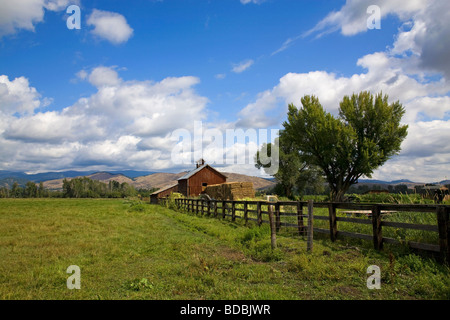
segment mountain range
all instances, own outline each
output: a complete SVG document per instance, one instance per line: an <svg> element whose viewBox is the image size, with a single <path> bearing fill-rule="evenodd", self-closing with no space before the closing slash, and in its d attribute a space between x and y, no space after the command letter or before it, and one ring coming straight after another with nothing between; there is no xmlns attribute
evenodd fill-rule
<svg viewBox="0 0 450 320"><path fill-rule="evenodd" d="M177 180L187 172L173 173L158 173L146 171L135 171L131 170L102 172L88 171L74 171L52 172L33 174L28 174L24 172L17 172L0 170L0 187L4 186L11 187L14 182L18 182L22 187L26 182L31 181L38 183L43 182L44 187L53 190L58 190L62 189L63 180L78 177L85 177L107 183L112 180L117 181L121 183L125 182L133 186L138 189L144 189L161 188L177 182ZM273 178L269 179L235 173L223 172L228 177L226 181L233 182L253 182L255 190L260 190L272 188L276 183ZM372 185L395 185L404 184L411 188L417 185L423 185L423 182L414 182L406 179L390 181L363 179L359 179L358 184ZM450 180L444 180L439 182L433 182L440 185L450 184Z"/></svg>
<svg viewBox="0 0 450 320"><path fill-rule="evenodd" d="M26 182L31 181L38 183L43 182L44 187L51 190L61 190L64 178L70 180L77 177L85 177L106 183L112 180L122 183L126 182L138 189L144 189L161 188L176 183L178 178L186 174L186 172L174 173L158 173L141 171L105 172L94 172L88 171L84 172L76 171L53 172L34 174L27 174L23 172L16 172L0 171L0 186L6 186L11 187L14 182L18 182L22 187ZM272 179L267 179L239 174L223 172L228 178L227 180L231 182L253 182L254 188L258 190L270 188L276 184Z"/></svg>

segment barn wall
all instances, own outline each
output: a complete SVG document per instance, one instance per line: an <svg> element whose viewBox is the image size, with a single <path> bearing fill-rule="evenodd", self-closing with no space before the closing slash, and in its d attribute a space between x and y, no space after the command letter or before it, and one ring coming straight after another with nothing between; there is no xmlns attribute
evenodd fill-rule
<svg viewBox="0 0 450 320"><path fill-rule="evenodd" d="M178 185L177 185L173 187L163 191L157 194L158 196L158 198L164 198L170 196L170 194L175 193L173 192L178 192Z"/></svg>
<svg viewBox="0 0 450 320"><path fill-rule="evenodd" d="M178 192L182 194L187 197L188 195L187 184L187 180L179 180L178 183Z"/></svg>
<svg viewBox="0 0 450 320"><path fill-rule="evenodd" d="M226 182L226 178L220 175L215 171L209 167L205 167L205 168L195 174L189 178L189 196L197 196L201 194L204 189L202 186L203 183L207 183L209 185L221 184Z"/></svg>
<svg viewBox="0 0 450 320"><path fill-rule="evenodd" d="M178 185L168 189L155 194L152 194L150 199L151 203L155 204L158 203L158 199L163 198L165 198L171 195L172 193L177 192L178 192Z"/></svg>

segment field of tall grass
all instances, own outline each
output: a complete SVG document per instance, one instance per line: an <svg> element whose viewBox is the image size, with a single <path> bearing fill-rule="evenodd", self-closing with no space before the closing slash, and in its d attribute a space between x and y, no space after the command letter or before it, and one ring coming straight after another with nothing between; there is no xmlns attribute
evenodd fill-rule
<svg viewBox="0 0 450 320"><path fill-rule="evenodd" d="M251 224L246 227L241 220L220 219L175 211L171 209L132 200L106 199L1 199L0 207L0 299L83 299L228 300L390 299L450 299L449 268L430 259L405 252L388 249L379 252L367 247L358 247L347 241L332 243L326 239L315 239L313 252L307 252L305 242L301 237L280 234L277 238L278 249L272 251L270 243L270 229L266 223L261 228ZM381 267L382 285L381 290L369 290L366 285L367 269L371 264ZM65 272L71 264L81 268L81 290L69 290L65 284L69 275Z"/></svg>

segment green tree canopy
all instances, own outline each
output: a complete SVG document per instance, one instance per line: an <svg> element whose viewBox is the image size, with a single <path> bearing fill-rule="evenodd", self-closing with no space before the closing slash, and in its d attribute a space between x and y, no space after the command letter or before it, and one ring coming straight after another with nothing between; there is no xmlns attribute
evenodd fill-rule
<svg viewBox="0 0 450 320"><path fill-rule="evenodd" d="M298 110L293 104L289 105L288 120L284 123L287 139L291 141L306 163L317 166L321 168L330 187L333 201L342 201L345 193L351 185L356 183L361 176L371 177L373 171L383 164L390 158L401 150L400 145L407 135L407 126L399 124L405 111L400 102L388 103L388 96L383 96L381 92L374 97L370 92L361 92L350 97L345 96L340 104L338 118L324 110L317 97L305 95L301 100L302 108Z"/></svg>
<svg viewBox="0 0 450 320"><path fill-rule="evenodd" d="M321 176L321 172L315 167L309 165L302 161L300 154L291 140L289 140L284 131L280 129L280 136L275 141L275 146L271 143L263 144L260 150L258 150L254 158L255 160L255 167L259 169L263 168L267 174L271 175L276 179L278 186L282 191L282 195L292 198L295 190L301 195L307 185L312 185L315 189L319 189L322 186L323 180ZM266 164L262 163L261 159L267 156L278 162L275 166L271 163ZM278 157L272 157L274 152L273 148L278 148ZM274 172L273 167L279 168Z"/></svg>

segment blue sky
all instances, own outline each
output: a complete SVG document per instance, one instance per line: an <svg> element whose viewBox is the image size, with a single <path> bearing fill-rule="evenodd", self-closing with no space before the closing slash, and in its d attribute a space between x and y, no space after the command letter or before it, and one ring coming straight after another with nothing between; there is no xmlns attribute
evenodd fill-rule
<svg viewBox="0 0 450 320"><path fill-rule="evenodd" d="M442 1L317 1L282 0L253 1L237 0L210 1L190 0L138 1L0 0L0 149L0 170L44 171L78 169L130 169L156 171L177 171L191 166L173 163L170 158L175 142L170 139L172 132L182 128L192 132L195 120L202 120L204 127L222 130L239 128L261 130L282 127L289 102L299 105L302 95L316 94L328 111L335 113L343 96L364 90L387 93L392 101L400 100L408 111L403 121L411 126L401 154L375 172L374 178L392 180L403 178L424 181L449 179L450 147L442 141L450 137L449 59L450 33L445 26L450 14L450 6ZM68 29L66 8L74 3L81 9L81 30ZM367 8L374 4L380 8L381 29L367 29ZM250 163L246 165L227 165L222 170L259 174ZM244 150L249 146L235 145L236 149Z"/></svg>

